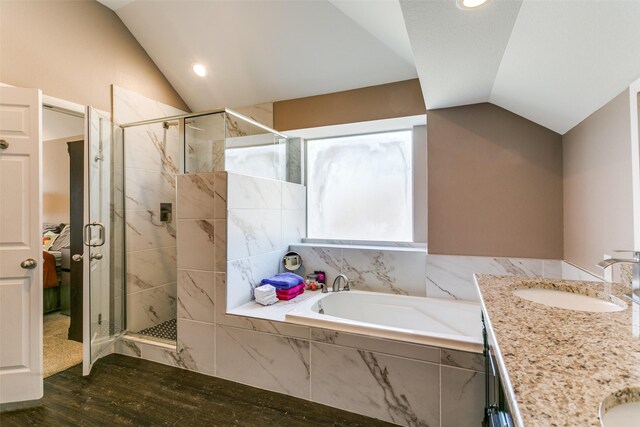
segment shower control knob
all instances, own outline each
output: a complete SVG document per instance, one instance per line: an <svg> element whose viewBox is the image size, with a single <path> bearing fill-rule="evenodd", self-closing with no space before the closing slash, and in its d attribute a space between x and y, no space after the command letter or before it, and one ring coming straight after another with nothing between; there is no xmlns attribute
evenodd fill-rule
<svg viewBox="0 0 640 427"><path fill-rule="evenodd" d="M75 254L72 256L72 260L76 262L81 262L83 260L83 256L79 254Z"/></svg>

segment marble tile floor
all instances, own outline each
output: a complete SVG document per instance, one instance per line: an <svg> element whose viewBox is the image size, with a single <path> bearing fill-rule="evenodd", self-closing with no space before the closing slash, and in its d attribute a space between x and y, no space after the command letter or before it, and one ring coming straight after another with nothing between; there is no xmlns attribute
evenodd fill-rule
<svg viewBox="0 0 640 427"><path fill-rule="evenodd" d="M172 319L167 321L166 321L152 327L146 328L136 333L150 337L158 338L171 341L177 341L177 319Z"/></svg>
<svg viewBox="0 0 640 427"><path fill-rule="evenodd" d="M44 383L44 398L38 401L0 405L0 426L7 427L30 425L37 426L66 425L97 426L144 425L160 425L257 426L276 425L280 427L293 426L376 426L391 425L381 421L300 399L136 358L113 354L98 361L89 377L83 377L81 367L77 366L46 379Z"/></svg>

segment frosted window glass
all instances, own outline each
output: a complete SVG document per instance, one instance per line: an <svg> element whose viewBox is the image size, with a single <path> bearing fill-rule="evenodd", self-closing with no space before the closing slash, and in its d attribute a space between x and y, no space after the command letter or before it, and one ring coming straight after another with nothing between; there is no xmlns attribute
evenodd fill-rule
<svg viewBox="0 0 640 427"><path fill-rule="evenodd" d="M286 143L285 139L275 138L273 134L267 133L263 133L265 134L230 138L226 138L225 163L225 170L235 173L270 179L281 180L285 179L286 167Z"/></svg>
<svg viewBox="0 0 640 427"><path fill-rule="evenodd" d="M314 140L307 141L308 238L354 240L412 241L412 175L411 146L412 132L411 130Z"/></svg>

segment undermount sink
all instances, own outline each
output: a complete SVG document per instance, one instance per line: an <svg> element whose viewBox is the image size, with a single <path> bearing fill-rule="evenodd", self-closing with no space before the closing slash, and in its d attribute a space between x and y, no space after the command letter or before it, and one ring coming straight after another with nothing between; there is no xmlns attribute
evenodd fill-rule
<svg viewBox="0 0 640 427"><path fill-rule="evenodd" d="M578 311L595 312L614 312L626 309L626 303L613 296L607 299L584 295L579 293L563 291L554 289L538 288L524 288L516 289L513 293L517 296L526 300L552 307Z"/></svg>
<svg viewBox="0 0 640 427"><path fill-rule="evenodd" d="M606 398L601 402L600 415L601 425L604 427L636 427L640 418L640 388L627 388L614 393Z"/></svg>

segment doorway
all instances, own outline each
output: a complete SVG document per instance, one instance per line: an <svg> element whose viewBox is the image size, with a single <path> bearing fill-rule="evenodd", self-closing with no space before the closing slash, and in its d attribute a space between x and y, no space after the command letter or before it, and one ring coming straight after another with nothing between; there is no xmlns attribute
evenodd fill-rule
<svg viewBox="0 0 640 427"><path fill-rule="evenodd" d="M82 187L83 167L82 151L85 137L84 114L43 104L42 115L42 178L43 223L41 228L43 247L43 377L47 377L82 363L83 354L82 337L82 264L72 261L73 245L81 234L83 215L82 191L78 205L78 192L72 190L78 186ZM75 152L80 149L80 158Z"/></svg>

